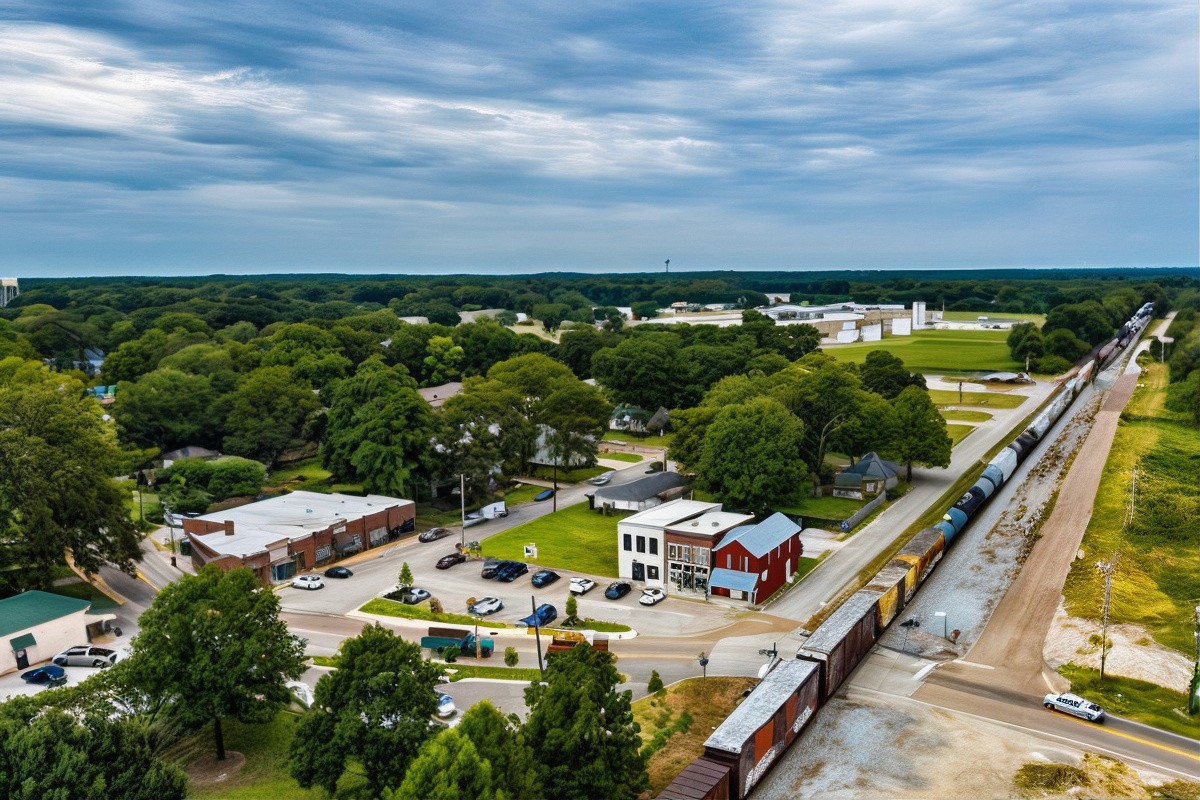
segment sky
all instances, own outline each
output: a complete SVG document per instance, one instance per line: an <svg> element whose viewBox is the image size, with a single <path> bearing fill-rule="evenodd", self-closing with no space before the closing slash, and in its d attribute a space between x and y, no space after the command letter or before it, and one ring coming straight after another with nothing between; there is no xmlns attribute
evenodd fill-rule
<svg viewBox="0 0 1200 800"><path fill-rule="evenodd" d="M395 2L267 0L0 0L0 275L23 277L305 272L406 273L654 272L723 269L759 270L1195 266L1200 262L1198 4L1193 0L819 0L712 2Z"/></svg>

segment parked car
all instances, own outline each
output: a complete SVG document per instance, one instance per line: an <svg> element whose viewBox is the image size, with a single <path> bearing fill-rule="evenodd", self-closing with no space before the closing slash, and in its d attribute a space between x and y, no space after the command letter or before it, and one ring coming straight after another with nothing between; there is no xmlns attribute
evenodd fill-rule
<svg viewBox="0 0 1200 800"><path fill-rule="evenodd" d="M291 581L291 586L309 590L317 590L323 588L324 584L321 576L313 574L308 575L298 575Z"/></svg>
<svg viewBox="0 0 1200 800"><path fill-rule="evenodd" d="M493 579L501 569L514 562L492 558L485 559L484 565L481 571L481 577L485 579Z"/></svg>
<svg viewBox="0 0 1200 800"><path fill-rule="evenodd" d="M542 604L531 614L517 621L517 626L536 627L545 626L557 618L557 609L552 605L546 604Z"/></svg>
<svg viewBox="0 0 1200 800"><path fill-rule="evenodd" d="M582 595L587 593L596 586L596 582L590 578L576 576L571 578L569 590L572 594Z"/></svg>
<svg viewBox="0 0 1200 800"><path fill-rule="evenodd" d="M649 606L657 604L666 598L666 594L662 589L656 588L647 588L642 590L642 594L638 602L643 605Z"/></svg>
<svg viewBox="0 0 1200 800"><path fill-rule="evenodd" d="M453 566L466 561L468 556L458 551L446 555L439 559L435 565L437 569L447 569Z"/></svg>
<svg viewBox="0 0 1200 800"><path fill-rule="evenodd" d="M528 572L528 566L523 562L511 562L506 566L496 572L496 580L503 582L512 582L518 577Z"/></svg>
<svg viewBox="0 0 1200 800"><path fill-rule="evenodd" d="M532 577L531 580L532 585L539 588L546 586L560 579L560 577L556 572L546 569L537 571Z"/></svg>
<svg viewBox="0 0 1200 800"><path fill-rule="evenodd" d="M349 568L342 566L336 566L325 570L324 575L325 577L338 579L343 579L351 577L354 573Z"/></svg>
<svg viewBox="0 0 1200 800"><path fill-rule="evenodd" d="M469 609L471 613L484 616L494 613L504 608L504 603L500 598L489 596L477 600Z"/></svg>
<svg viewBox="0 0 1200 800"><path fill-rule="evenodd" d="M425 543L434 541L444 537L450 535L451 531L447 528L443 527L434 527L423 532L418 535L418 541Z"/></svg>
<svg viewBox="0 0 1200 800"><path fill-rule="evenodd" d="M537 501L543 501L548 500L553 497L555 493L555 489L547 489L535 495L534 500Z"/></svg>
<svg viewBox="0 0 1200 800"><path fill-rule="evenodd" d="M448 718L453 716L457 711L453 698L449 695L438 691L437 710L437 716L443 718Z"/></svg>
<svg viewBox="0 0 1200 800"><path fill-rule="evenodd" d="M60 666L79 666L106 667L112 665L118 660L119 654L117 650L96 646L83 645L72 647L56 655L52 659L53 664Z"/></svg>
<svg viewBox="0 0 1200 800"><path fill-rule="evenodd" d="M28 683L36 685L45 685L53 687L64 685L67 681L65 670L60 666L52 664L38 667L21 674L21 679Z"/></svg>
<svg viewBox="0 0 1200 800"><path fill-rule="evenodd" d="M627 582L613 582L605 591L605 597L614 600L622 598L632 590L631 584Z"/></svg>
<svg viewBox="0 0 1200 800"><path fill-rule="evenodd" d="M398 592L401 602L411 605L415 605L430 599L432 594L423 588L415 587L402 587Z"/></svg>
<svg viewBox="0 0 1200 800"><path fill-rule="evenodd" d="M1069 693L1061 694L1047 694L1044 698L1043 704L1047 710L1058 710L1094 722L1102 722L1105 716L1104 710L1099 706L1077 695Z"/></svg>
<svg viewBox="0 0 1200 800"><path fill-rule="evenodd" d="M609 471L588 479L587 482L592 485L599 486L603 486L609 483L615 475L615 471Z"/></svg>

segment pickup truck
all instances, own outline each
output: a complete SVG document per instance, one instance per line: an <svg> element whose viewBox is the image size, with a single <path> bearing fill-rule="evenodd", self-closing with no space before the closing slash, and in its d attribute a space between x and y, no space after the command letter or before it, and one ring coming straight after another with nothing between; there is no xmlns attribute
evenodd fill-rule
<svg viewBox="0 0 1200 800"><path fill-rule="evenodd" d="M440 651L447 647L456 647L461 655L474 657L476 653L476 636L472 633L441 629L430 629L430 635L421 638L420 644L422 648L428 648L435 651ZM491 656L494 649L494 643L492 639L480 639L479 652L482 657L487 658Z"/></svg>

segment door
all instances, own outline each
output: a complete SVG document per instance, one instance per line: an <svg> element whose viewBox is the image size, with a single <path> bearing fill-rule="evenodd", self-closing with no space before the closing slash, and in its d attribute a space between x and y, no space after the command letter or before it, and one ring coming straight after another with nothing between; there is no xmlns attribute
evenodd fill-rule
<svg viewBox="0 0 1200 800"><path fill-rule="evenodd" d="M635 560L632 565L632 579L635 581L645 581L645 565Z"/></svg>
<svg viewBox="0 0 1200 800"><path fill-rule="evenodd" d="M19 669L24 669L29 666L29 661L26 648L20 650L14 651L17 667Z"/></svg>

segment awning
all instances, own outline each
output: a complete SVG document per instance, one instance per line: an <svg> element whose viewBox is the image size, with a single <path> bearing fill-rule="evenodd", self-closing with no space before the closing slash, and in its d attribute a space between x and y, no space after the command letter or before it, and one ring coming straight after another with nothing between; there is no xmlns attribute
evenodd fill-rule
<svg viewBox="0 0 1200 800"><path fill-rule="evenodd" d="M709 581L710 588L722 588L747 592L752 592L757 588L758 578L757 574L744 572L723 568L717 568L712 571Z"/></svg>
<svg viewBox="0 0 1200 800"><path fill-rule="evenodd" d="M10 647L14 652L26 649L36 644L35 636L31 633L27 633L10 640Z"/></svg>

